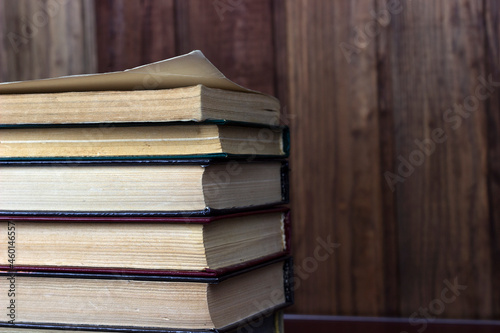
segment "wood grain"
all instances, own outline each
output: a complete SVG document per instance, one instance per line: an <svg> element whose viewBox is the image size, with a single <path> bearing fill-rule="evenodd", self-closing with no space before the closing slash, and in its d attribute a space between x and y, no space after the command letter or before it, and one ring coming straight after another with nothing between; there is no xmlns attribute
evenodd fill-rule
<svg viewBox="0 0 500 333"><path fill-rule="evenodd" d="M373 1L356 1L352 2L334 1L315 2L313 7L309 1L286 1L288 44L290 111L294 116L291 126L292 147L291 158L292 171L291 175L294 230L293 235L297 274L301 283L296 292L296 304L292 312L331 314L376 315L385 311L385 292L383 226L378 114L377 102L376 43L368 43L362 54L348 62L339 48L341 42L351 43L351 34L354 28L370 20ZM318 262L315 270L311 262L317 247L327 238L341 244L327 260Z"/></svg>
<svg viewBox="0 0 500 333"><path fill-rule="evenodd" d="M377 47L377 87L380 155L381 171L392 170L396 160L395 153L394 120L392 74L392 61L391 52L393 41L390 37L392 28L388 21L399 12L401 8L397 7L389 12L387 6L387 1L379 0L376 4L376 13L388 13L387 17L380 16L379 33L374 39ZM398 226L396 216L396 193L388 188L384 177L382 181L382 189L381 193L383 226L382 241L384 250L383 254L384 286L385 303L384 316L400 316L400 288L398 240Z"/></svg>
<svg viewBox="0 0 500 333"><path fill-rule="evenodd" d="M493 316L500 319L500 208L500 104L500 87L496 87L486 104L486 114L488 126L488 182L490 213L491 224L490 224L492 256L492 294ZM486 40L486 74L491 75L494 81L500 82L500 5L499 1L489 0L486 1L484 10L485 16Z"/></svg>
<svg viewBox="0 0 500 333"><path fill-rule="evenodd" d="M8 36L7 18L6 1L0 1L0 82L5 81L10 81L9 79L10 77L7 62L8 57L7 57L9 45Z"/></svg>
<svg viewBox="0 0 500 333"><path fill-rule="evenodd" d="M96 65L93 0L64 1L60 0L31 1L27 0L7 0L1 2L0 23L2 42L0 50L0 81L26 80L74 74L90 73L95 72Z"/></svg>
<svg viewBox="0 0 500 333"><path fill-rule="evenodd" d="M459 318L486 318L492 315L491 245L487 183L487 149L485 104L477 99L476 89L480 83L478 76L485 75L484 60L484 40L485 36L483 20L484 9L481 2L469 1L442 1L424 2L406 1L403 12L393 17L390 29L392 73L392 93L397 161L393 171L404 179L396 184L398 230L399 234L400 303L402 315L408 316L418 312L418 317L423 317L420 309L431 308L431 316ZM452 283L456 280L467 288L446 305L441 299L448 280ZM416 140L428 142L436 129L447 137L439 143L428 144L426 148L420 148ZM473 110L463 117L453 111L454 105L472 106Z"/></svg>
<svg viewBox="0 0 500 333"><path fill-rule="evenodd" d="M98 54L99 64L98 72L118 71L165 59L178 55L175 44L175 29L174 0L127 1L123 0L100 0L95 2L96 9Z"/></svg>
<svg viewBox="0 0 500 333"><path fill-rule="evenodd" d="M379 333L398 332L402 333L409 332L418 332L419 328L421 332L432 333L497 333L500 329L500 323L496 321L470 320L436 319L427 322L425 327L421 324L417 326L413 323L409 322L407 318L381 317L356 317L334 316L318 316L296 315L285 314L284 319L284 328L287 333L300 333L304 332L325 333L339 332L360 333Z"/></svg>
<svg viewBox="0 0 500 333"><path fill-rule="evenodd" d="M273 38L273 18L271 0L242 0L230 1L224 0L216 1L194 0L187 1L179 0L176 3L177 33L178 49L180 53L186 53L196 49L201 50L207 58L229 78L235 82L251 89L274 95L275 91L275 64Z"/></svg>
<svg viewBox="0 0 500 333"><path fill-rule="evenodd" d="M292 120L293 115L290 114L289 106L286 104L289 100L289 80L288 65L289 67L288 56L289 58L287 43L287 25L286 4L286 0L272 0L273 24L274 56L275 68L274 80L275 88L274 87L275 96L282 101L282 110L281 123L285 125L290 125Z"/></svg>

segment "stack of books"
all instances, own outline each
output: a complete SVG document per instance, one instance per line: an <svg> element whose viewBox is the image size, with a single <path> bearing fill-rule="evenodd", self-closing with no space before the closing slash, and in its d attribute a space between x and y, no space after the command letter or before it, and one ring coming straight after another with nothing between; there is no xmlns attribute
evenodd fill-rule
<svg viewBox="0 0 500 333"><path fill-rule="evenodd" d="M0 332L71 332L76 331L131 332L281 332L281 309L293 302L288 201L288 129L278 125L279 103L275 98L245 89L227 80L198 50L184 56L123 72L0 84L0 209L1 235L0 306L5 312L0 321Z"/></svg>

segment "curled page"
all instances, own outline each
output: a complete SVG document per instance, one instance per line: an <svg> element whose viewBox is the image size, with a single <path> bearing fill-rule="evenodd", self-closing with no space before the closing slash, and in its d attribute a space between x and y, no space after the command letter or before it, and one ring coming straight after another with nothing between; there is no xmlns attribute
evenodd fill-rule
<svg viewBox="0 0 500 333"><path fill-rule="evenodd" d="M257 93L256 91L247 89L229 80L205 57L201 51L197 50L184 55L130 69L124 71L96 74L77 75L35 80L0 83L0 94L39 93L90 91L143 90L175 88L201 84L209 87L237 91Z"/></svg>

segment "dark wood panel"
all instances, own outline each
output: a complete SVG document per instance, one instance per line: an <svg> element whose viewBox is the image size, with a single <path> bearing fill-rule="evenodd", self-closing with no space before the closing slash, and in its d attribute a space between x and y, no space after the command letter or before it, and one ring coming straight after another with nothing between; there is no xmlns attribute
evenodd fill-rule
<svg viewBox="0 0 500 333"><path fill-rule="evenodd" d="M500 331L500 321L464 320L449 320L437 319L422 321L418 323L410 322L406 319L393 318L355 317L321 316L285 315L284 322L284 328L287 333L300 333L304 332L325 333L337 332L364 333L368 332L373 333L402 332L451 333L492 333Z"/></svg>
<svg viewBox="0 0 500 333"><path fill-rule="evenodd" d="M390 34L391 44L392 80L391 84L395 127L396 163L392 171L398 178L394 178L397 200L397 216L399 236L400 280L401 294L400 299L402 315L424 317L427 310L431 316L462 318L486 318L492 315L491 247L487 182L487 147L484 91L477 92L481 84L480 75L485 75L484 60L484 40L483 3L475 1L440 1L427 2L405 1L403 12L392 17Z"/></svg>
<svg viewBox="0 0 500 333"><path fill-rule="evenodd" d="M381 171L391 170L395 163L394 117L392 88L392 65L393 61L391 54L392 45L390 20L393 15L397 15L401 11L402 5L389 9L386 0L377 0L377 11L380 22L377 21L380 31L373 40L377 47L377 82L379 129L379 136ZM400 282L399 267L398 234L396 215L396 194L385 184L385 176L382 181L382 210L383 228L382 241L384 245L384 278L385 282L384 289L386 302L385 307L382 311L385 316L398 316L400 312ZM370 22L374 22L376 18L372 18Z"/></svg>
<svg viewBox="0 0 500 333"><path fill-rule="evenodd" d="M184 53L197 49L201 50L213 64L217 67L230 79L248 88L275 95L275 71L273 37L273 14L270 0L207 1L203 0L195 0L185 1L181 0L176 2L177 18L177 37L179 52Z"/></svg>
<svg viewBox="0 0 500 333"><path fill-rule="evenodd" d="M386 280L385 269L384 247L389 245L391 251L397 250L390 244L384 244L381 184L381 158L377 100L376 45L373 41L363 49L362 54L348 61L339 47L340 43L352 43L352 29L370 20L373 1L320 1L311 6L311 1L287 1L287 18L289 85L289 111L293 116L291 130L292 141L291 164L292 201L294 226L293 243L296 260L296 276L300 283L297 289L296 305L291 311L301 313L376 315L384 312L386 307L385 283L392 281L392 277ZM327 239L340 244L329 257L318 256L316 252Z"/></svg>
<svg viewBox="0 0 500 333"><path fill-rule="evenodd" d="M286 125L290 125L293 115L290 114L289 106L287 104L289 100L289 77L288 72L289 60L287 37L287 25L286 4L286 0L272 0L273 22L273 30L274 50L275 68L274 79L275 89L274 87L275 96L282 101L282 122Z"/></svg>
<svg viewBox="0 0 500 333"><path fill-rule="evenodd" d="M487 102L488 144L488 179L491 227L492 265L493 270L492 275L493 316L500 319L500 83L494 90L490 98ZM492 80L496 82L500 82L500 3L494 0L486 0L485 5L486 49L486 75L492 75Z"/></svg>
<svg viewBox="0 0 500 333"><path fill-rule="evenodd" d="M96 0L97 37L99 68L99 72L118 71L169 58L177 55L175 44L175 29L174 0L149 0L145 1L105 0Z"/></svg>
<svg viewBox="0 0 500 333"><path fill-rule="evenodd" d="M0 82L5 81L10 81L9 70L7 64L7 55L10 42L8 40L8 30L7 21L8 21L7 17L7 13L6 2L2 1L0 4L0 64Z"/></svg>
<svg viewBox="0 0 500 333"><path fill-rule="evenodd" d="M53 0L49 1L7 0L0 3L0 35L1 39L0 56L0 81L26 80L74 74L90 73L95 72L96 65L93 0L81 0L66 2Z"/></svg>

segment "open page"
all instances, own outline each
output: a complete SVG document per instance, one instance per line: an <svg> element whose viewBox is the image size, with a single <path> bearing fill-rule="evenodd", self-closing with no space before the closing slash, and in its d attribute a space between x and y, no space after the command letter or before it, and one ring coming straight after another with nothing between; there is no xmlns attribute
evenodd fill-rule
<svg viewBox="0 0 500 333"><path fill-rule="evenodd" d="M184 55L119 72L97 74L77 75L54 78L14 82L0 83L0 94L39 93L81 91L126 90L141 90L175 88L201 84L208 87L246 92L256 92L240 86L226 78L200 51L196 50Z"/></svg>

